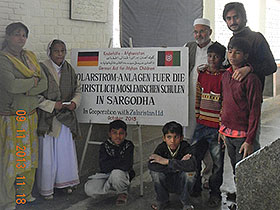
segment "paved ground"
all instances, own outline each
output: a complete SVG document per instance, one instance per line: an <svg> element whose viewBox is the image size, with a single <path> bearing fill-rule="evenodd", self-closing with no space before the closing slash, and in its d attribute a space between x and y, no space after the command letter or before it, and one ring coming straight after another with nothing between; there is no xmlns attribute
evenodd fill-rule
<svg viewBox="0 0 280 210"><path fill-rule="evenodd" d="M83 191L83 184L79 185L77 190L71 195L66 195L61 191L56 191L53 201L46 201L41 198L35 190L33 195L38 198L36 201L30 204L26 204L22 206L18 206L17 209L24 210L28 209L33 210L111 210L115 209L124 210L149 210L151 209L150 205L155 201L153 187L149 174L146 172L144 175L144 193L143 197L140 197L139 183L139 179L134 180L131 188L128 202L126 206L122 207L117 207L114 205L116 197L113 195L103 196L96 199L90 198L85 195ZM265 146L280 137L280 131L279 127L280 123L280 113L279 109L280 105L280 96L273 99L268 99L264 101L262 109L261 143L261 146ZM225 199L225 192L233 192L235 189L232 177L231 169L227 153L225 159L224 178L224 182L221 189L223 192L223 200L221 206L216 208L210 208L205 205L209 194L204 190L201 197L192 200L196 210L228 210L231 203ZM173 210L182 209L179 201L176 195L172 195L170 204L167 210ZM84 183L86 180L82 178L81 182Z"/></svg>

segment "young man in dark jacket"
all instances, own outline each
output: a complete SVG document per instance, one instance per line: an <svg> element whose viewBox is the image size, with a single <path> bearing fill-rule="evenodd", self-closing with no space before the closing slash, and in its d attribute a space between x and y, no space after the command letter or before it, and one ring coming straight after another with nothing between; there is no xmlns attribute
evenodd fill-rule
<svg viewBox="0 0 280 210"><path fill-rule="evenodd" d="M277 66L269 45L264 36L259 32L252 31L247 25L246 27L247 19L246 12L243 4L239 2L231 2L226 4L223 11L223 18L226 23L228 28L234 33L230 40L234 38L242 38L246 40L249 44L249 56L247 62L251 64L251 66L245 66L236 70L231 77L237 81L241 81L251 72L257 75L261 82L261 92L263 91L265 82L265 76L270 75L277 71ZM260 149L260 144L259 140L260 132L260 123L256 134L256 141L254 141L254 151Z"/></svg>

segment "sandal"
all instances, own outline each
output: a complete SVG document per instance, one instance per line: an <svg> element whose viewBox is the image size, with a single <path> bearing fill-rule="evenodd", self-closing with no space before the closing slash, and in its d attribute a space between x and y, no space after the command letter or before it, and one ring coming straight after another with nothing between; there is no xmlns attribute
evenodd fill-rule
<svg viewBox="0 0 280 210"><path fill-rule="evenodd" d="M26 201L31 203L32 202L33 202L37 199L31 195L27 198L26 197Z"/></svg>
<svg viewBox="0 0 280 210"><path fill-rule="evenodd" d="M47 196L43 196L45 200L52 200L53 199L53 195L49 195Z"/></svg>
<svg viewBox="0 0 280 210"><path fill-rule="evenodd" d="M151 208L154 210L163 210L166 206L167 208L168 203L167 201L167 203L153 204L151 204Z"/></svg>
<svg viewBox="0 0 280 210"><path fill-rule="evenodd" d="M116 203L117 206L124 205L127 203L127 199L128 195L124 193L120 194L119 194L117 198Z"/></svg>
<svg viewBox="0 0 280 210"><path fill-rule="evenodd" d="M66 192L68 193L66 194L72 194L73 190L71 188L67 188Z"/></svg>
<svg viewBox="0 0 280 210"><path fill-rule="evenodd" d="M194 206L192 205L187 205L183 207L183 210L194 210Z"/></svg>
<svg viewBox="0 0 280 210"><path fill-rule="evenodd" d="M210 189L209 184L209 182L207 181L203 184L203 188L206 189Z"/></svg>
<svg viewBox="0 0 280 210"><path fill-rule="evenodd" d="M155 204L151 204L151 208L154 210L158 210L158 206Z"/></svg>
<svg viewBox="0 0 280 210"><path fill-rule="evenodd" d="M67 187L63 189L63 192L69 195L73 193L73 188L71 187Z"/></svg>

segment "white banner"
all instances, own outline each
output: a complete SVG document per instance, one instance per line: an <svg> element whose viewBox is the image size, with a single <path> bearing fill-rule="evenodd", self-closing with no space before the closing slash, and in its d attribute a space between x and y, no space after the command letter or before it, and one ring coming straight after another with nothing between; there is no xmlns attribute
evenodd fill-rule
<svg viewBox="0 0 280 210"><path fill-rule="evenodd" d="M81 104L77 112L79 122L84 123L103 123L107 124L113 120L120 119L124 121L128 124L155 125L162 125L169 121L174 120L180 123L184 126L188 126L188 96L189 92L188 88L189 84L188 73L188 48L184 47L175 47L173 48L118 48L96 49L72 49L71 62L76 71L78 78L81 82L83 95Z"/></svg>

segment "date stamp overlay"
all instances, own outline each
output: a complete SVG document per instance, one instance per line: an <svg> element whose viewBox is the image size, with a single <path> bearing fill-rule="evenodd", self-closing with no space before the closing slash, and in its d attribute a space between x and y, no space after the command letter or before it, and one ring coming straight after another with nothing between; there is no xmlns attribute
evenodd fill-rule
<svg viewBox="0 0 280 210"><path fill-rule="evenodd" d="M26 195L22 192L24 192L25 181L26 177L24 176L17 176L16 179L16 189L18 190L20 186L21 191L19 194L17 191L16 196L16 204L21 205L27 204L26 203ZM26 151L26 146L22 146L16 145L16 162L17 160L16 168L21 169L25 169L26 167L26 162L25 164L26 159L25 158L26 154L25 149ZM26 121L26 111L22 110L18 110L16 113L16 121L18 122L22 122ZM26 132L24 128L22 128L16 130L16 137L18 140L26 138Z"/></svg>

